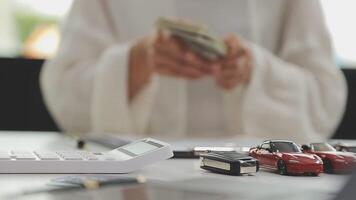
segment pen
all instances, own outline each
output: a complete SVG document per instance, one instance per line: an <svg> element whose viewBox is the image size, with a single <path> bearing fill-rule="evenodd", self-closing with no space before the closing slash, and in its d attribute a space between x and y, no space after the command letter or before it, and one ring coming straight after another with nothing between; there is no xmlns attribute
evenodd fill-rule
<svg viewBox="0 0 356 200"><path fill-rule="evenodd" d="M94 190L99 189L105 186L116 185L121 185L119 186L130 184L141 184L146 182L146 178L145 177L140 175L141 176L133 177L124 177L112 178L104 180L98 180L94 178L90 178L90 177L85 179L80 183L70 183L72 182L64 183L58 183L60 184L52 183L48 185L50 186L54 186L57 188L50 188L46 187L23 191L22 194L26 195L38 193L60 192L67 192L73 190L78 190L82 189L89 190Z"/></svg>
<svg viewBox="0 0 356 200"><path fill-rule="evenodd" d="M86 143L84 139L76 135L68 133L65 134L70 137L76 141L76 148L80 149L84 149L85 147L85 145Z"/></svg>

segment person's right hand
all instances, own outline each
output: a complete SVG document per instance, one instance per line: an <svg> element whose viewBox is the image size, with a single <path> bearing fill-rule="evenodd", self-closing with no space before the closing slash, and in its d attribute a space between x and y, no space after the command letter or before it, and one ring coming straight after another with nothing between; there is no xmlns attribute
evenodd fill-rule
<svg viewBox="0 0 356 200"><path fill-rule="evenodd" d="M198 56L193 52L179 39L173 36L160 32L155 39L153 44L153 48L151 52L152 63L154 71L160 74L165 75L171 76L179 78L190 79L195 79L200 78L210 72L209 63L205 60Z"/></svg>
<svg viewBox="0 0 356 200"><path fill-rule="evenodd" d="M162 75L191 80L200 78L207 74L211 73L210 63L198 56L188 48L185 44L175 37L163 32L158 33L147 37L139 41L136 45L132 47L130 55L129 85L129 96L131 100L149 81L152 74L157 73Z"/></svg>

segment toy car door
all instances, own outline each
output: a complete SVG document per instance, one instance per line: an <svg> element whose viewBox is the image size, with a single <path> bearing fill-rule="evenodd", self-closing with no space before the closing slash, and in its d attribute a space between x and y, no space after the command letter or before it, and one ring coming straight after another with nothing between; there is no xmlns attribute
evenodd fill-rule
<svg viewBox="0 0 356 200"><path fill-rule="evenodd" d="M270 161L272 154L270 151L270 143L263 143L261 146L260 150L258 151L259 153L259 157L261 158L257 159L261 162L262 165L266 165L271 166L271 161Z"/></svg>
<svg viewBox="0 0 356 200"><path fill-rule="evenodd" d="M264 161L265 165L272 166L274 166L275 162L274 163L275 158L274 160L274 155L272 151L271 144L272 143L264 143L262 147L264 150L265 148L264 155Z"/></svg>

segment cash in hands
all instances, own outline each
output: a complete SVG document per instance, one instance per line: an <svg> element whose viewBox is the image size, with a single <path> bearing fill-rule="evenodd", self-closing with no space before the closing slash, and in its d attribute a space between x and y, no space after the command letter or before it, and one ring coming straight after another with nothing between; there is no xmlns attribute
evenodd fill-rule
<svg viewBox="0 0 356 200"><path fill-rule="evenodd" d="M224 42L220 39L209 33L205 27L199 25L191 24L181 21L173 20L161 17L156 21L156 28L159 30L169 31L173 35L179 38L194 52L206 59L211 60L215 60L226 55L227 53L227 48Z"/></svg>

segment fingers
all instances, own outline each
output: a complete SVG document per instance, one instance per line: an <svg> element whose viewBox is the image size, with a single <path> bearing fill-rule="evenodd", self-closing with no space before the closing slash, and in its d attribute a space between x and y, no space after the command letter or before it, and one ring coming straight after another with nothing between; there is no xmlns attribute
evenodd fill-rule
<svg viewBox="0 0 356 200"><path fill-rule="evenodd" d="M224 40L228 50L227 58L235 58L245 53L245 49L242 44L240 39L236 36L232 34L230 34Z"/></svg>
<svg viewBox="0 0 356 200"><path fill-rule="evenodd" d="M180 61L180 62L184 62L193 64L197 67L201 67L205 66L209 64L206 60L202 59L193 52L179 39L175 37L169 37L169 38L162 40L159 42L155 43L154 47L157 52L166 55L168 55Z"/></svg>
<svg viewBox="0 0 356 200"><path fill-rule="evenodd" d="M248 49L244 47L239 39L233 35L229 35L225 40L228 50L227 56L226 56L215 62L205 60L196 54L179 39L161 30L156 36L152 46L152 64L155 71L160 74L189 79L196 79L208 74L212 74L216 81L217 85L225 89L231 89L240 84L248 83L251 75L251 55Z"/></svg>
<svg viewBox="0 0 356 200"><path fill-rule="evenodd" d="M167 75L183 77L187 78L192 79L198 78L210 72L208 65L205 61L201 59L194 53L181 41L177 38L171 36L167 37L164 33L159 33L153 45L153 60L155 68L158 73Z"/></svg>
<svg viewBox="0 0 356 200"><path fill-rule="evenodd" d="M164 56L174 60L178 63L177 64L185 65L189 64L193 66L194 67L200 67L202 64L196 57L195 55L188 51L186 51L178 46L173 44L166 44L168 45L160 44L156 44L155 47L155 54L161 56L159 57L164 57Z"/></svg>
<svg viewBox="0 0 356 200"><path fill-rule="evenodd" d="M220 63L218 68L214 70L214 74L216 81L217 85L227 90L235 88L238 85L242 84L246 84L249 82L251 75L252 68L251 65L251 55L249 51L245 50L246 53L237 57L237 58L232 59L228 59L222 60L224 61Z"/></svg>
<svg viewBox="0 0 356 200"><path fill-rule="evenodd" d="M192 79L196 79L201 77L205 74L201 72L201 71L196 68L192 67L188 65L185 65L176 61L176 60L171 58L168 56L160 54L156 54L155 57L154 61L155 71L160 74L184 78Z"/></svg>
<svg viewBox="0 0 356 200"><path fill-rule="evenodd" d="M228 56L226 57L232 57L234 54L235 56L239 47L239 42L237 38L233 35L228 35L225 39L225 43L227 47L228 51Z"/></svg>
<svg viewBox="0 0 356 200"><path fill-rule="evenodd" d="M231 89L233 88L241 82L241 75L238 70L238 66L228 67L224 66L220 66L220 69L215 71L216 82L218 86L224 89Z"/></svg>
<svg viewBox="0 0 356 200"><path fill-rule="evenodd" d="M156 43L161 43L167 41L170 37L170 33L168 31L162 30L158 30L157 34L154 34L155 42Z"/></svg>
<svg viewBox="0 0 356 200"><path fill-rule="evenodd" d="M246 84L248 84L251 78L252 70L252 56L250 51L247 51L245 58L245 63L243 65L244 67L242 69L242 73L240 74L244 75L242 77L242 81Z"/></svg>

